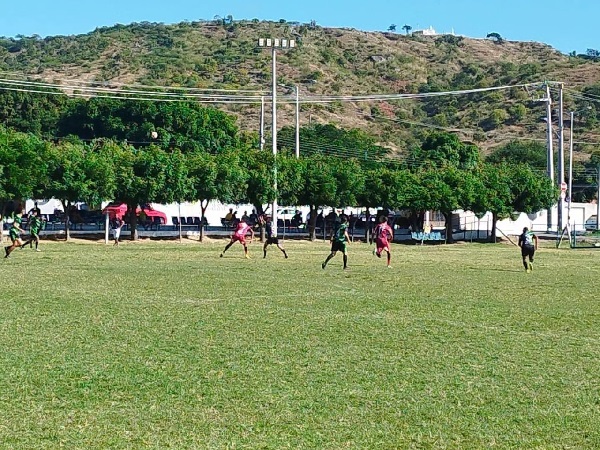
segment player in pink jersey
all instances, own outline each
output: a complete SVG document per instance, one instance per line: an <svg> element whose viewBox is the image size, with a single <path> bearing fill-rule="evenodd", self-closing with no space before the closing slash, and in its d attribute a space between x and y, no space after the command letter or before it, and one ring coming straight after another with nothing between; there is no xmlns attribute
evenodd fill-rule
<svg viewBox="0 0 600 450"><path fill-rule="evenodd" d="M223 257L225 252L231 247L234 243L239 241L244 247L244 254L246 258L249 258L248 250L246 240L246 235L249 231L251 234L250 243L254 238L254 232L250 226L242 219L238 224L236 230L232 236L230 241L220 255L220 257Z"/></svg>
<svg viewBox="0 0 600 450"><path fill-rule="evenodd" d="M391 258L390 246L389 241L393 239L393 232L392 228L388 225L386 216L381 216L378 224L375 228L374 233L376 248L375 253L377 257L381 258L381 253L385 250L387 254L387 267L390 268Z"/></svg>

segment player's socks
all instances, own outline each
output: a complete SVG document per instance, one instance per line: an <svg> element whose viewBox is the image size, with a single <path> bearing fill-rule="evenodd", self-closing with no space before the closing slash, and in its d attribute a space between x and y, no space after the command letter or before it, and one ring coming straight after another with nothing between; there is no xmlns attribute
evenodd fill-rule
<svg viewBox="0 0 600 450"><path fill-rule="evenodd" d="M7 246L6 248L5 246L5 258L8 258L9 254L9 248L11 248Z"/></svg>
<svg viewBox="0 0 600 450"><path fill-rule="evenodd" d="M528 264L529 271L532 272L533 270L533 265L530 261Z"/></svg>
<svg viewBox="0 0 600 450"><path fill-rule="evenodd" d="M326 262L323 262L321 265L322 269L325 269L326 267Z"/></svg>
<svg viewBox="0 0 600 450"><path fill-rule="evenodd" d="M344 255L343 258L343 265L344 269L347 269L347 261L348 259L346 255Z"/></svg>
<svg viewBox="0 0 600 450"><path fill-rule="evenodd" d="M221 258L223 258L224 254L224 252L221 252L220 255Z"/></svg>
<svg viewBox="0 0 600 450"><path fill-rule="evenodd" d="M284 251L283 251L285 259L288 259L288 256L286 252Z"/></svg>

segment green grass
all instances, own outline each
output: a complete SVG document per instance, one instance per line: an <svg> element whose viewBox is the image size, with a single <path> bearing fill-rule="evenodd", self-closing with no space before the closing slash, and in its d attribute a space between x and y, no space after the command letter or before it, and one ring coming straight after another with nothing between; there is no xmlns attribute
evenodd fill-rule
<svg viewBox="0 0 600 450"><path fill-rule="evenodd" d="M319 265L329 251L325 243L288 242L288 261L274 248L263 261L258 243L251 246L252 259L245 260L237 243L221 260L218 256L223 244L125 243L119 248L93 243L42 243L42 254L20 249L1 262L0 367L0 448L22 449L191 448L312 448L319 449L474 448L600 448L600 309L596 292L600 270L598 251L541 249L532 274L524 273L517 248L503 245L394 246L393 270L386 270L384 261L374 258L365 243L350 246L350 271L343 272L339 254L324 272Z"/></svg>

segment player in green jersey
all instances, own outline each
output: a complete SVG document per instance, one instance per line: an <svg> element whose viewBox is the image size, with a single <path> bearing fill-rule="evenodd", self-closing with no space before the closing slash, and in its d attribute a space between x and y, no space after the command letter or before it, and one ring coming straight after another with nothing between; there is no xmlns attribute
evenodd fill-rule
<svg viewBox="0 0 600 450"><path fill-rule="evenodd" d="M24 244L20 237L20 235L23 231L21 227L22 219L22 213L18 213L14 216L14 220L10 229L9 230L9 235L12 242L12 246L5 246L5 258L8 258L14 249L23 245Z"/></svg>
<svg viewBox="0 0 600 450"><path fill-rule="evenodd" d="M348 229L348 220L346 216L342 216L340 223L337 223L333 230L330 240L331 244L331 252L322 264L322 269L325 269L329 261L340 251L343 253L343 268L347 270L347 263L348 259L347 254L347 246L350 240L347 229Z"/></svg>
<svg viewBox="0 0 600 450"><path fill-rule="evenodd" d="M29 223L30 239L23 244L23 248L24 247L29 244L30 248L32 248L35 241L35 247L37 252L42 251L38 248L39 244L39 231L41 230L43 222L39 216L38 211L39 210L33 209L29 217Z"/></svg>

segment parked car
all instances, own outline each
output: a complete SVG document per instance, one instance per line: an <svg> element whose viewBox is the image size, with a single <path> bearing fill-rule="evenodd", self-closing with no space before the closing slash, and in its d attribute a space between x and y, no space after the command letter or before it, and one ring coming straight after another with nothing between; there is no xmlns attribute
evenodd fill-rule
<svg viewBox="0 0 600 450"><path fill-rule="evenodd" d="M149 221L153 222L157 216L160 220L162 224L167 224L167 218L166 214L160 211L156 210L150 205L146 203L142 208L138 207L136 210L136 214L138 217L143 210ZM124 203L111 203L102 210L102 214L105 215L108 211L109 217L112 221L115 217L122 218L126 216L127 210L127 205Z"/></svg>
<svg viewBox="0 0 600 450"><path fill-rule="evenodd" d="M595 231L597 228L597 217L598 216L594 215L592 216L586 220L585 225L586 230Z"/></svg>

